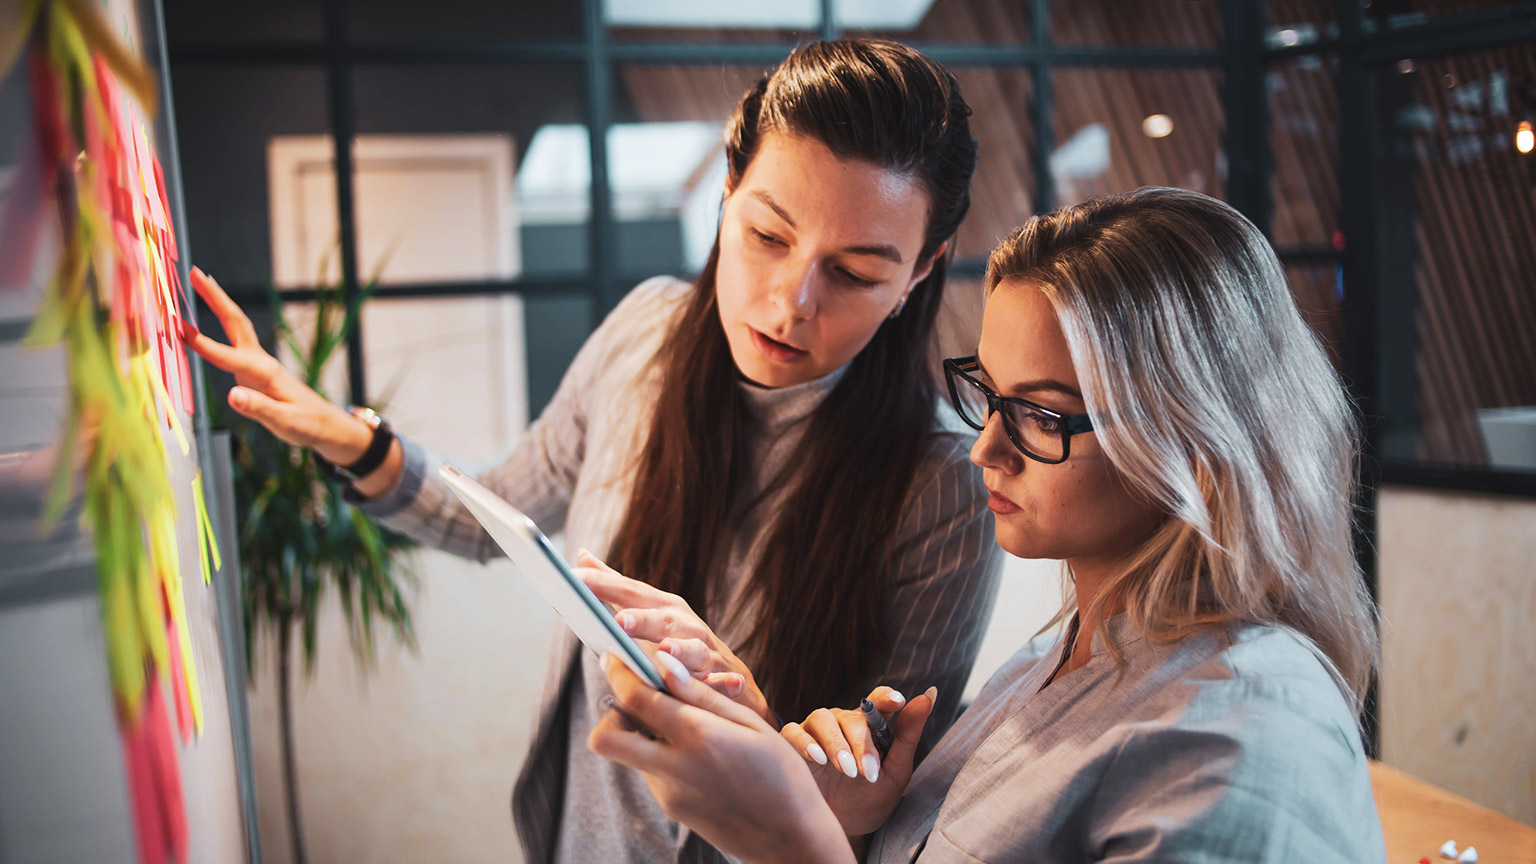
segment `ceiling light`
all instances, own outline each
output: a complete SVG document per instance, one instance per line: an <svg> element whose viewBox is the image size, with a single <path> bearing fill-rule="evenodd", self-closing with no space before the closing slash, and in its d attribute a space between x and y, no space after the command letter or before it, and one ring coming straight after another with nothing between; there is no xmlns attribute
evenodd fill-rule
<svg viewBox="0 0 1536 864"><path fill-rule="evenodd" d="M1142 131L1147 137L1156 139L1169 136L1175 127L1171 117L1165 114L1158 113L1147 116L1142 123Z"/></svg>

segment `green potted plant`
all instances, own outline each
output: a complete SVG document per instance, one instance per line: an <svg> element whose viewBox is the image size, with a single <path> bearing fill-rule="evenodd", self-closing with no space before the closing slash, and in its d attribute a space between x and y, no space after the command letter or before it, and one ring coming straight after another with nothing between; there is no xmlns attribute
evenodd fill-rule
<svg viewBox="0 0 1536 864"><path fill-rule="evenodd" d="M276 639L284 786L295 864L307 862L297 787L292 706L294 635L300 636L305 675L314 670L320 604L328 591L335 591L346 619L354 658L367 669L375 661L375 625L382 622L398 640L414 650L415 640L408 597L416 585L406 557L417 544L405 536L376 524L344 500L341 483L319 468L310 451L282 442L258 424L225 411L215 411L214 422L227 419L234 447L233 480L244 578L242 596L247 676L254 682L255 645L258 630ZM338 288L322 287L315 298L315 326L304 345L280 313L282 299L268 286L277 334L289 348L304 382L322 395L321 374L358 320L361 301L348 309ZM211 398L207 404L221 409L223 399Z"/></svg>

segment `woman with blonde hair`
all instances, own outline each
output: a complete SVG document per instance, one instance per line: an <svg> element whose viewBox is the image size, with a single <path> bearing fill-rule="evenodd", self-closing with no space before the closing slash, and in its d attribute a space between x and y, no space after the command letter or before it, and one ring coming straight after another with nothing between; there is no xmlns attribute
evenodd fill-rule
<svg viewBox="0 0 1536 864"><path fill-rule="evenodd" d="M1377 656L1376 620L1351 550L1352 485L1357 448L1353 411L1338 377L1299 313L1272 250L1251 223L1222 202L1182 189L1142 189L1033 218L1004 241L988 262L988 299L977 356L944 361L956 409L981 434L971 453L990 490L999 546L1016 556L1063 559L1074 581L1064 638L1035 639L1005 665L914 773L914 747L934 702L933 690L908 700L884 687L869 696L892 720L894 738L875 783L849 781L809 759L820 752L877 753L860 712L822 709L777 733L748 711L669 671L667 696L641 684L619 663L606 664L616 707L589 739L594 751L641 770L664 809L726 850L749 860L880 861L1382 861L1385 855L1357 721Z"/></svg>

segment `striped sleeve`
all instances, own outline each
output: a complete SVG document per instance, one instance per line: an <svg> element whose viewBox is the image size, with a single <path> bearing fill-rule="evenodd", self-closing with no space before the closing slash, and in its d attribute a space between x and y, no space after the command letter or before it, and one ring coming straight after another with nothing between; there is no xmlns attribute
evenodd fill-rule
<svg viewBox="0 0 1536 864"><path fill-rule="evenodd" d="M937 685L938 703L925 729L920 753L926 753L955 719L962 692L976 658L995 599L1003 554L995 541L993 523L979 469L970 462L964 438L946 431L942 435L925 479L910 496L910 505L900 524L894 589L887 613L888 653L876 662L863 693L880 684L888 684L909 697Z"/></svg>
<svg viewBox="0 0 1536 864"><path fill-rule="evenodd" d="M602 388L622 388L632 365L616 361L639 339L654 338L653 327L663 326L669 305L666 295L674 280L664 277L643 282L619 304L581 348L548 406L505 458L492 468L459 467L531 517L547 534L563 529L567 510L586 456L587 431L594 407L604 403ZM501 555L501 550L440 478L437 470L447 459L403 437L404 469L394 488L376 498L357 504L361 510L386 526L440 549L480 561Z"/></svg>

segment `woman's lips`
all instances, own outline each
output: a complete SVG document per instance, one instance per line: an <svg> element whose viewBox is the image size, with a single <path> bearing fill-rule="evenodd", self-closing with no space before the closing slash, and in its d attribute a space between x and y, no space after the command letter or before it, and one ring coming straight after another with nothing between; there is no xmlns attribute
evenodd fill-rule
<svg viewBox="0 0 1536 864"><path fill-rule="evenodd" d="M1021 512L1021 508L1015 503L998 492L989 489L988 507L994 512L1000 515L1006 515Z"/></svg>
<svg viewBox="0 0 1536 864"><path fill-rule="evenodd" d="M771 360L781 363L792 362L809 353L804 350L773 339L754 328L750 328L753 342L758 351Z"/></svg>

